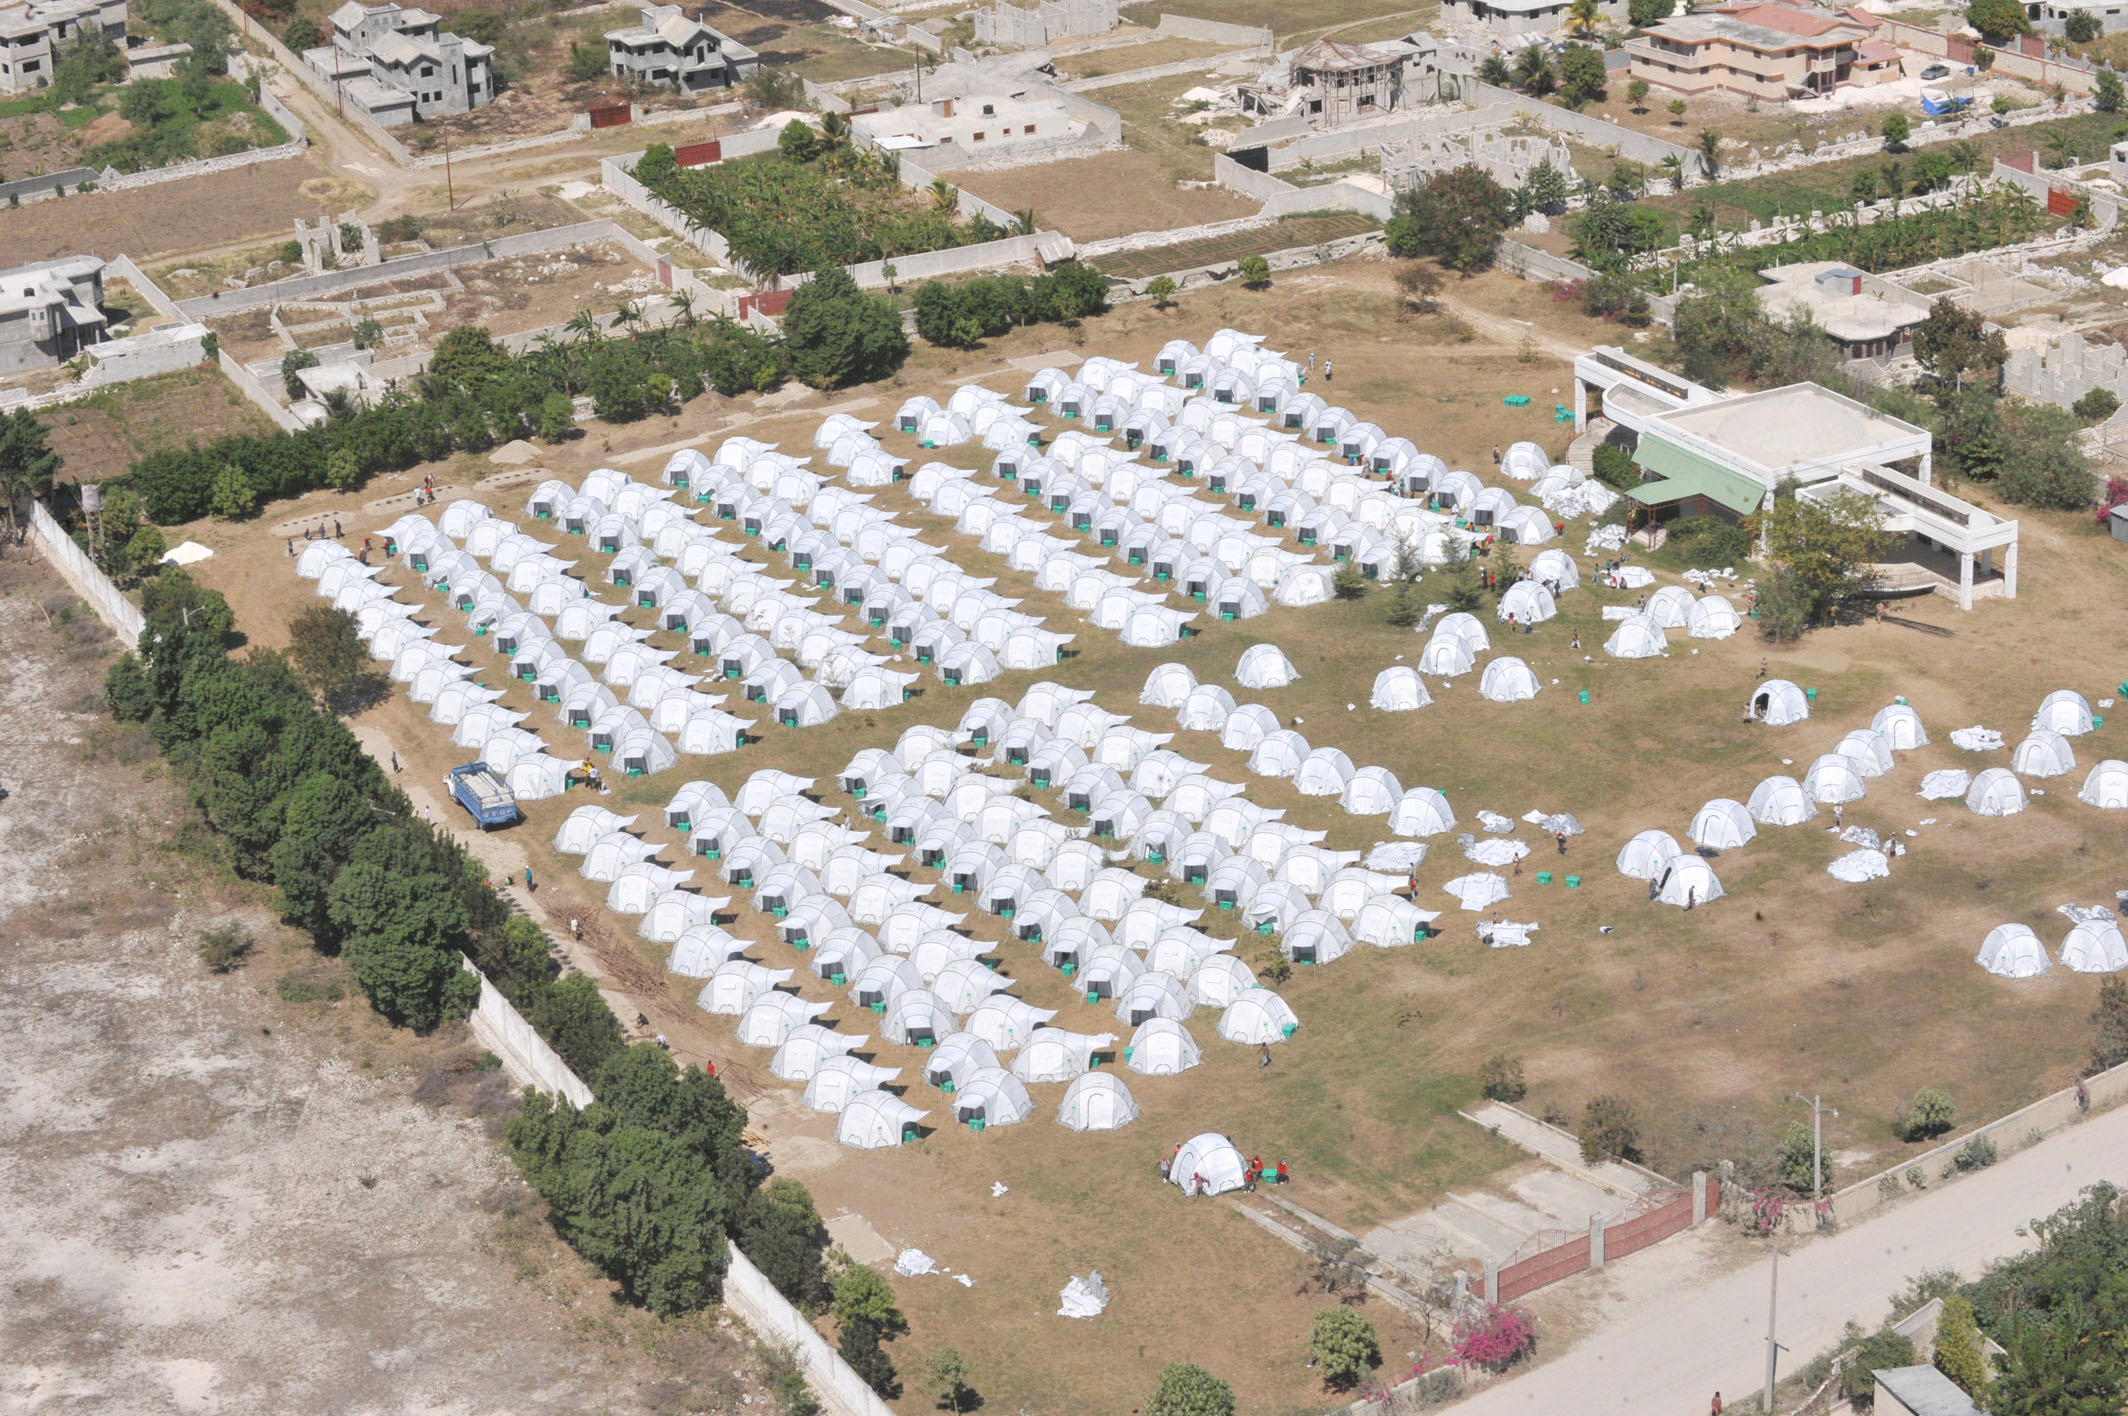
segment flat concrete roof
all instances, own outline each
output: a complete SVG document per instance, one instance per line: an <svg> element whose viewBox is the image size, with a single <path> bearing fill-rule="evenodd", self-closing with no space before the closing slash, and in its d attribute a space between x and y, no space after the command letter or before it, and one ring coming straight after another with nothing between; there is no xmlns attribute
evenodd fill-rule
<svg viewBox="0 0 2128 1416"><path fill-rule="evenodd" d="M1808 313L1829 336L1847 343L1886 339L1923 322L1929 313L1929 301L1896 288L1840 262L1807 262L1761 270L1760 275L1767 283L1758 290L1762 305L1774 317L1785 317L1799 310ZM1828 281L1819 278L1837 272L1848 278ZM1864 287L1859 295L1852 291L1856 276Z"/></svg>
<svg viewBox="0 0 2128 1416"><path fill-rule="evenodd" d="M1879 449L1917 439L1927 448L1931 436L1925 431L1814 384L1802 383L1667 413L1655 422L1703 440L1739 460L1774 470L1802 463L1842 460L1881 460Z"/></svg>

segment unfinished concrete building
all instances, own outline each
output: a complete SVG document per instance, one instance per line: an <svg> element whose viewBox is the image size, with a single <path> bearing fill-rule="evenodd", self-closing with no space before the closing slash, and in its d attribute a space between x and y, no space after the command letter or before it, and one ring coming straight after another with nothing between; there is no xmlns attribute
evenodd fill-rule
<svg viewBox="0 0 2128 1416"><path fill-rule="evenodd" d="M1430 175L1469 165L1477 165L1502 186L1520 188L1534 169L1546 161L1571 183L1575 179L1571 152L1562 137L1515 136L1499 129L1482 129L1456 133L1419 135L1381 149L1381 176L1391 191L1403 191L1422 184Z"/></svg>
<svg viewBox="0 0 2128 1416"><path fill-rule="evenodd" d="M759 70L757 52L705 24L687 17L678 5L643 6L638 24L604 34L609 46L609 69L615 78L667 87L683 94L736 86Z"/></svg>
<svg viewBox="0 0 2128 1416"><path fill-rule="evenodd" d="M1267 117L1300 116L1316 127L1329 127L1383 116L1407 105L1430 101L1439 95L1432 62L1437 48L1430 36L1416 35L1395 41L1356 45L1320 39L1286 56L1255 81L1237 86L1237 95L1243 112Z"/></svg>
<svg viewBox="0 0 2128 1416"><path fill-rule="evenodd" d="M306 65L335 83L345 101L357 104L378 126L389 127L461 114L491 103L495 95L491 47L440 29L440 15L391 3L367 7L350 0L331 14L332 43L304 52Z"/></svg>
<svg viewBox="0 0 2128 1416"><path fill-rule="evenodd" d="M1011 0L998 0L997 5L974 12L975 37L979 43L1003 47L1038 48L1069 38L1105 34L1120 24L1118 0L1043 0L1032 6L1017 5Z"/></svg>
<svg viewBox="0 0 2128 1416"><path fill-rule="evenodd" d="M26 3L0 5L0 93L32 92L48 85L60 52L78 42L82 35L100 31L122 49L126 46L127 0L30 0Z"/></svg>
<svg viewBox="0 0 2128 1416"><path fill-rule="evenodd" d="M64 362L105 337L106 321L102 308L104 262L95 256L79 255L0 272L0 375L48 367Z"/></svg>

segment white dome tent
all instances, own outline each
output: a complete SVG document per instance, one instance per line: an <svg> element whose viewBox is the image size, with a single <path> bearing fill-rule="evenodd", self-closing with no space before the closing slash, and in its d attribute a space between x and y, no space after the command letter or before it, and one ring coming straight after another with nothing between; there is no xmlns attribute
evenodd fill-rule
<svg viewBox="0 0 2128 1416"><path fill-rule="evenodd" d="M915 1108L887 1091L862 1092L849 1100L838 1116L836 1135L839 1143L857 1149L896 1148L920 1133L920 1124L928 1112Z"/></svg>
<svg viewBox="0 0 2128 1416"><path fill-rule="evenodd" d="M2023 785L2009 770L2001 767L1989 767L1976 774L1966 794L1966 806L1977 814L1992 817L2008 816L2025 810L2027 803Z"/></svg>
<svg viewBox="0 0 2128 1416"><path fill-rule="evenodd" d="M2128 763L2117 759L2107 759L2096 764L2088 775L2079 795L2079 800L2094 807L2111 810L2128 810Z"/></svg>
<svg viewBox="0 0 2128 1416"><path fill-rule="evenodd" d="M1723 888L1709 864L1699 856L1686 854L1677 857L1668 864L1658 884L1657 898L1663 903L1680 907L1704 905L1724 894Z"/></svg>
<svg viewBox="0 0 2128 1416"><path fill-rule="evenodd" d="M1244 651L1235 670L1236 681L1245 687L1254 689L1283 687L1297 680L1299 675L1290 662L1274 644L1257 644Z"/></svg>
<svg viewBox="0 0 2128 1416"><path fill-rule="evenodd" d="M1995 927L1985 938L1974 960L1989 972L2003 978L2020 979L2035 977L2050 967L2050 960L2042 942L2030 928L2022 924L2010 923Z"/></svg>
<svg viewBox="0 0 2128 1416"><path fill-rule="evenodd" d="M1299 1020L1285 1000L1271 989L1259 987L1245 991L1221 1014L1216 1030L1227 1041L1250 1046L1281 1042L1289 1038L1299 1025Z"/></svg>
<svg viewBox="0 0 2128 1416"><path fill-rule="evenodd" d="M1708 802L1695 814L1687 834L1699 848L1721 851L1740 848L1754 838L1757 826L1745 805L1728 798L1717 798Z"/></svg>
<svg viewBox="0 0 2128 1416"><path fill-rule="evenodd" d="M2032 720L2032 729L2050 729L2065 736L2079 736L2093 731L2095 725L2090 705L2082 695L2073 690L2061 689L2048 694Z"/></svg>
<svg viewBox="0 0 2128 1416"><path fill-rule="evenodd" d="M900 1069L873 1065L846 1054L823 1059L807 1082L801 1099L808 1108L819 1113L838 1114L859 1094L880 1089L900 1076Z"/></svg>
<svg viewBox="0 0 2128 1416"><path fill-rule="evenodd" d="M1415 838L1441 834L1454 829L1455 816L1444 794L1431 787L1414 787L1407 790L1398 801L1390 814L1389 829L1393 836Z"/></svg>
<svg viewBox="0 0 2128 1416"><path fill-rule="evenodd" d="M1172 709L1180 707L1198 685L1195 675L1186 665L1171 662L1157 666L1148 676L1139 698L1140 705Z"/></svg>
<svg viewBox="0 0 2128 1416"><path fill-rule="evenodd" d="M1823 805L1838 805L1861 799L1866 791L1862 776L1851 759L1838 753L1823 754L1813 762L1802 783L1803 792L1813 801Z"/></svg>
<svg viewBox="0 0 2128 1416"><path fill-rule="evenodd" d="M1661 656L1667 649L1667 638L1663 629L1647 616L1637 615L1620 622L1603 646L1605 652L1614 657L1624 659L1641 659Z"/></svg>
<svg viewBox="0 0 2128 1416"><path fill-rule="evenodd" d="M1857 772L1865 779L1880 777L1889 772L1894 765L1893 749L1888 739L1874 728L1852 730L1846 734L1836 746L1835 751L1852 762Z"/></svg>
<svg viewBox="0 0 2128 1416"><path fill-rule="evenodd" d="M2128 940L2124 940L2119 921L2109 918L2094 918L2074 924L2059 951L2059 961L2065 966L2080 973L2113 973L2128 967Z"/></svg>
<svg viewBox="0 0 2128 1416"><path fill-rule="evenodd" d="M1749 710L1754 718L1771 726L1784 726L1805 720L1810 716L1809 700L1803 690L1786 679L1770 679L1759 684L1750 699Z"/></svg>
<svg viewBox="0 0 2128 1416"><path fill-rule="evenodd" d="M1111 1072L1098 1071L1085 1074L1072 1082L1060 1103L1056 1118L1059 1125L1078 1132L1115 1130L1138 1118L1140 1108L1121 1079Z"/></svg>
<svg viewBox="0 0 2128 1416"><path fill-rule="evenodd" d="M1616 860L1616 866L1620 874L1632 879L1651 881L1658 879L1665 873L1671 862L1683 853L1676 840L1665 831L1650 829L1638 833L1622 847Z"/></svg>
<svg viewBox="0 0 2128 1416"><path fill-rule="evenodd" d="M1187 1195L1214 1196L1243 1188L1246 1182L1247 1162L1241 1151L1222 1134L1208 1132L1196 1136L1183 1143L1171 1160L1168 1179Z"/></svg>
<svg viewBox="0 0 2128 1416"><path fill-rule="evenodd" d="M1524 579L1515 582L1500 596L1496 610L1496 619L1504 624L1511 619L1518 624L1540 623L1555 617L1557 613L1556 603L1551 593L1536 580Z"/></svg>
<svg viewBox="0 0 2128 1416"><path fill-rule="evenodd" d="M827 1060L845 1055L863 1045L867 1036L839 1034L815 1022L796 1027L773 1054L770 1063L771 1074L788 1081L808 1081Z"/></svg>
<svg viewBox="0 0 2128 1416"><path fill-rule="evenodd" d="M1918 712L1905 702L1896 702L1878 711L1871 721L1871 727L1882 733L1895 751L1910 751L1928 745L1930 741Z"/></svg>
<svg viewBox="0 0 2128 1416"><path fill-rule="evenodd" d="M1816 807L1801 785L1792 776L1774 775L1764 779L1754 789L1747 804L1747 810L1754 821L1763 826L1799 826L1816 814Z"/></svg>
<svg viewBox="0 0 2128 1416"><path fill-rule="evenodd" d="M1197 1066L1202 1062L1202 1049L1180 1021L1155 1017L1138 1027L1125 1049L1125 1064L1131 1071L1150 1076L1173 1075Z"/></svg>
<svg viewBox="0 0 2128 1416"><path fill-rule="evenodd" d="M1033 1113L1033 1103L1024 1083L1003 1067L978 1068L953 1094L954 1119L975 1129L1016 1124Z"/></svg>
<svg viewBox="0 0 2128 1416"><path fill-rule="evenodd" d="M1689 638L1719 640L1728 638L1742 627L1742 617L1726 597L1716 594L1709 594L1695 601L1687 616L1686 626Z"/></svg>
<svg viewBox="0 0 2128 1416"><path fill-rule="evenodd" d="M1414 711L1430 704L1432 700L1417 670L1409 665L1393 665L1376 676L1369 705L1380 711L1393 712Z"/></svg>
<svg viewBox="0 0 2128 1416"><path fill-rule="evenodd" d="M2042 728L2033 730L2013 751L2011 769L2022 776L2045 778L2067 775L2076 765L2075 754L2067 738L2054 730Z"/></svg>
<svg viewBox="0 0 2128 1416"><path fill-rule="evenodd" d="M1441 634L1437 631L1421 652L1417 666L1422 673L1448 678L1456 677L1471 672L1475 665L1475 658L1471 647L1457 636Z"/></svg>
<svg viewBox="0 0 2128 1416"><path fill-rule="evenodd" d="M1505 703L1533 699L1539 692L1541 686L1535 674L1523 660L1514 656L1501 656L1488 663L1482 676L1479 689L1481 696L1491 701Z"/></svg>

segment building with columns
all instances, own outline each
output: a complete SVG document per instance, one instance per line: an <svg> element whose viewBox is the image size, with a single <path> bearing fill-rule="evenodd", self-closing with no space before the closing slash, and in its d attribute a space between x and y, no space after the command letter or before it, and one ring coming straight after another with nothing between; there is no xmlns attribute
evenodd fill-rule
<svg viewBox="0 0 2128 1416"><path fill-rule="evenodd" d="M1631 449L1644 480L1627 492L1657 523L1683 516L1713 516L1735 521L1771 505L1777 487L1793 481L1802 497L1819 500L1853 492L1874 499L1885 513L1885 528L1904 539L1900 554L1884 567L1884 583L1895 590L1928 584L1970 610L1976 595L2016 596L2018 524L1948 494L1932 484L1932 434L1811 382L1747 393L1714 391L1615 347L1599 346L1575 361L1574 409L1577 429Z"/></svg>

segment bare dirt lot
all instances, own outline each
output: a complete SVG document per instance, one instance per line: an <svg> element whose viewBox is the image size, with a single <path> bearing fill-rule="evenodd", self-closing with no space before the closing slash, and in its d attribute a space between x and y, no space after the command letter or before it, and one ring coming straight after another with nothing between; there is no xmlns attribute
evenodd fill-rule
<svg viewBox="0 0 2128 1416"><path fill-rule="evenodd" d="M1180 188L1160 156L1149 152L1123 151L999 171L967 174L956 179L965 189L1011 212L1034 208L1042 226L1084 241L1253 216L1262 204L1221 188Z"/></svg>
<svg viewBox="0 0 2128 1416"><path fill-rule="evenodd" d="M1601 1092L1629 1100L1654 1163L1673 1173L1764 1149L1794 1115L1790 1091L1831 1091L1843 1113L1826 1131L1849 1180L1902 1154L1891 1116L1920 1085L1945 1087L1971 1121L1998 1115L2067 1079L2086 1052L2094 980L2059 970L2019 984L1989 977L1970 961L1987 928L2015 919L2059 939L2058 904L2109 900L2128 847L2128 825L2084 807L2056 780L2023 816L1995 821L1913 795L1922 770L1976 763L1947 744L1949 729L1980 721L2015 736L2044 692L2068 684L2101 698L2128 673L2105 628L2128 593L2128 572L2094 530L2068 517L2024 516L2023 598L1963 614L1939 599L1900 610L1941 635L1892 623L1820 631L1793 648L1675 638L1669 658L1625 663L1601 655L1602 606L1633 603L1631 592L1579 589L1538 633L1494 645L1529 661L1544 689L1519 706L1484 702L1469 678L1433 684L1438 702L1414 715L1365 708L1373 677L1424 642L1385 623L1382 594L1223 625L1162 651L1126 649L891 488L878 501L1057 626L1080 630L1070 661L966 691L927 681L915 703L794 733L763 723L761 743L620 787L614 799L684 863L655 808L692 777L730 789L762 766L805 774L836 807L835 768L919 722L952 724L979 694L1015 700L1037 676L1093 690L1099 704L1162 732L1172 721L1136 703L1147 671L1170 659L1228 686L1243 648L1277 642L1302 671L1297 685L1251 693L1320 744L1448 793L1467 829L1476 812L1574 811L1589 833L1512 873L1507 917L1542 923L1529 949L1488 950L1440 886L1471 868L1452 837L1435 838L1419 882L1445 933L1412 950L1360 951L1283 986L1304 1025L1267 1068L1196 1021L1206 1065L1175 1078L1128 1078L1144 1116L1119 1134L1074 1136L1050 1123L1058 1088L1039 1088L1030 1122L977 1134L947 1126L900 1152L849 1153L721 1020L694 1008L695 982L643 976L663 961L547 843L581 793L532 806L527 825L485 845L537 872L536 909L592 926L581 962L639 1005L687 1061L713 1059L753 1109L779 1168L812 1185L826 1215L893 1248L914 1244L976 1282L898 1281L918 1353L950 1341L976 1361L977 1383L997 1410L1124 1410L1142 1398L1163 1361L1200 1359L1234 1382L1248 1412L1284 1412L1328 1400L1302 1363L1310 1264L1221 1204L1191 1204L1155 1182L1154 1160L1194 1131L1226 1129L1247 1151L1294 1166L1293 1199L1349 1228L1394 1218L1475 1186L1515 1157L1453 1110L1476 1099L1478 1065L1498 1051L1524 1059L1534 1108L1572 1114ZM1268 292L1200 291L1166 312L1138 303L1066 333L1028 329L968 355L923 349L889 386L836 394L835 406L884 420L906 394L972 381L1011 392L1026 376L1006 358L1070 364L1094 352L1143 361L1177 334L1201 341L1221 326L1274 331L1273 346L1336 360L1330 397L1457 465L1486 470L1491 446L1531 438L1559 459L1567 437L1549 407L1572 396L1562 353L1622 335L1498 274L1450 286L1451 315L1400 316L1385 262L1358 261L1280 278ZM1730 897L1689 913L1652 904L1611 866L1620 844L1647 826L1680 832L1699 804L1806 765L1898 693L1917 706L1935 737L1847 811L1848 822L1914 835L1890 879L1850 887L1824 874L1840 847L1821 827L1773 831L1715 863ZM572 479L601 464L652 477L668 449L743 434L801 450L827 399L702 401L676 419L590 433L547 453L553 474ZM294 601L285 550L248 527L187 530L224 553L201 567L260 643L274 643ZM1172 746L1343 849L1364 849L1380 827L1260 777L1209 734L1179 734ZM1121 1031L994 919L969 917L1023 994L1076 1032ZM426 783L466 756L401 695L364 718ZM1818 690L1813 719L1777 732L1738 721L1761 668ZM737 931L814 997L846 1006L736 893ZM1107 1326L1053 1318L1063 1280L1091 1266L1116 1285ZM559 753L582 748L477 644L469 655ZM284 513L331 508L366 533L398 514L321 494ZM2123 755L2118 719L2076 746L2081 761ZM1370 1303L1393 1361L1422 1337ZM911 1079L917 1053L883 1045L867 1049ZM489 498L499 515L519 516L525 484ZM456 633L461 621L427 598L423 617ZM465 485L486 468L442 467L438 481ZM881 427L890 447L924 461L930 454ZM940 1122L943 1102L920 1084L911 1093Z"/></svg>
<svg viewBox="0 0 2128 1416"><path fill-rule="evenodd" d="M152 257L209 248L263 234L292 233L295 216L315 219L322 209L344 210L367 198L351 180L328 172L321 158L314 154L306 158L277 161L130 191L69 196L28 205L0 215L0 237L11 263L43 260L80 252L111 258L123 254L143 262Z"/></svg>
<svg viewBox="0 0 2128 1416"><path fill-rule="evenodd" d="M117 647L41 562L16 549L0 559L0 732L14 748L1 763L0 1020L10 1051L0 1082L0 1407L11 1411L143 1413L429 1412L626 1413L734 1412L759 1396L742 1341L715 1316L662 1325L628 1309L546 1230L494 1136L516 1100L459 1026L428 1040L393 1033L350 995L342 968L279 934L259 900L229 881L143 734L114 727L97 702L102 673ZM237 972L213 976L192 952L196 931L235 917L259 931L258 948Z"/></svg>

